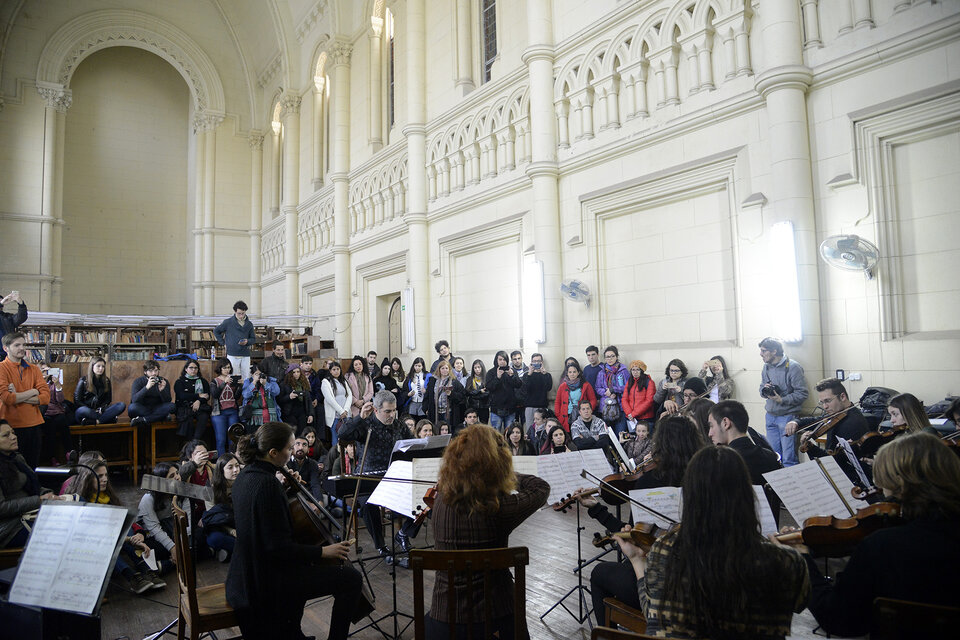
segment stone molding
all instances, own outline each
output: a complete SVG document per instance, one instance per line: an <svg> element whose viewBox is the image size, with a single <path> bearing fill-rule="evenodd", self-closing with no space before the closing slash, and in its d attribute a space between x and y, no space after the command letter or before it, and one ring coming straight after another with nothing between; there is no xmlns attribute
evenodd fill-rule
<svg viewBox="0 0 960 640"><path fill-rule="evenodd" d="M349 65L350 63L353 50L353 45L347 42L339 40L335 40L330 46L328 51L331 59L334 65Z"/></svg>
<svg viewBox="0 0 960 640"><path fill-rule="evenodd" d="M302 100L301 96L287 93L279 100L281 121L291 115L298 115L300 112L300 108Z"/></svg>
<svg viewBox="0 0 960 640"><path fill-rule="evenodd" d="M193 119L193 129L194 133L213 131L223 122L224 118L223 114L208 112L198 112Z"/></svg>
<svg viewBox="0 0 960 640"><path fill-rule="evenodd" d="M47 107L52 108L61 113L65 113L72 105L72 92L61 85L37 81L37 90Z"/></svg>
<svg viewBox="0 0 960 640"><path fill-rule="evenodd" d="M248 136L248 144L251 150L256 151L262 151L262 148L264 140L264 136L261 132L251 131Z"/></svg>
<svg viewBox="0 0 960 640"><path fill-rule="evenodd" d="M162 20L138 11L122 10L102 10L82 15L63 25L47 42L41 54L37 72L37 81L68 88L73 74L80 63L94 52L114 46L128 46L146 50L159 56L175 67L188 83L194 102L195 112L225 113L225 102L222 84L215 66L202 48L180 29Z"/></svg>

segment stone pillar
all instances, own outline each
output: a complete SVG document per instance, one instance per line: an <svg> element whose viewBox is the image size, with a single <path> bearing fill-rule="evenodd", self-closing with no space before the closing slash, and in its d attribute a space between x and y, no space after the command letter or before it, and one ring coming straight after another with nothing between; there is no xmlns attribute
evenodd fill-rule
<svg viewBox="0 0 960 640"><path fill-rule="evenodd" d="M384 22L382 18L374 16L371 19L371 27L369 35L370 74L369 94L368 98L370 111L369 116L369 123L370 131L368 141L374 153L383 147L382 125L383 121L382 97L383 91L381 72L382 62L381 43L381 37Z"/></svg>
<svg viewBox="0 0 960 640"><path fill-rule="evenodd" d="M558 144L557 120L554 113L553 77L554 47L552 21L552 9L550 0L527 0L528 46L521 56L528 68L530 92L530 121L532 144L532 156L525 172L532 182L532 218L534 229L535 258L542 264L544 293L545 342L540 345L523 345L527 354L537 351L542 353L548 366L554 369L560 367L566 354L563 309L559 290L562 274L557 152Z"/></svg>
<svg viewBox="0 0 960 640"><path fill-rule="evenodd" d="M72 103L72 93L59 84L38 82L38 92L45 103L44 119L42 195L40 217L40 265L39 296L37 307L39 311L59 311L59 297L62 280L61 268L62 216L62 191L65 113Z"/></svg>
<svg viewBox="0 0 960 640"><path fill-rule="evenodd" d="M782 221L792 221L794 226L804 339L798 357L807 372L808 380L817 380L823 367L819 330L820 311L819 306L817 247L809 139L805 93L812 81L812 72L803 63L802 22L799 2L772 2L764 4L759 15L759 33L764 53L765 69L757 76L756 87L766 101L768 146L770 169L768 205L764 207L764 220L769 225Z"/></svg>
<svg viewBox="0 0 960 640"><path fill-rule="evenodd" d="M315 191L322 187L325 173L324 159L325 111L326 94L325 96L326 82L325 77L314 77L315 86L313 110L313 156L314 160L313 167L314 174L312 184Z"/></svg>
<svg viewBox="0 0 960 640"><path fill-rule="evenodd" d="M270 220L279 215L281 187L280 185L281 139L280 134L281 130L279 126L273 124L273 129L270 164Z"/></svg>
<svg viewBox="0 0 960 640"><path fill-rule="evenodd" d="M261 290L260 286L261 274L261 233L263 214L262 192L263 188L263 145L264 137L262 133L251 129L248 140L251 151L251 195L250 228L249 232L250 242L250 260L249 297L248 305L253 312L259 314L261 310Z"/></svg>
<svg viewBox="0 0 960 640"><path fill-rule="evenodd" d="M344 41L335 41L330 50L333 66L333 87L331 93L333 108L332 136L333 140L333 149L330 178L334 186L334 240L332 250L334 258L336 332L335 345L341 354L351 353L351 343L350 329L352 322L350 307L350 260L349 245L350 223L348 174L350 167L350 61L353 46Z"/></svg>
<svg viewBox="0 0 960 640"><path fill-rule="evenodd" d="M298 232L298 216L297 207L299 199L299 145L301 96L292 93L284 95L281 101L281 120L283 128L283 183L282 187L283 201L281 212L284 217L285 245L283 269L285 276L285 307L287 315L298 315L300 311L300 293L298 265L299 261Z"/></svg>
<svg viewBox="0 0 960 640"><path fill-rule="evenodd" d="M474 24L472 18L472 0L457 0L456 5L456 86L464 96L473 90L475 86L473 75L473 32Z"/></svg>
<svg viewBox="0 0 960 640"><path fill-rule="evenodd" d="M404 217L408 229L407 282L413 289L414 301L415 347L422 352L431 344L429 276L429 249L427 223L426 138L426 92L425 88L426 66L425 40L426 36L424 0L408 0L406 19L408 49L406 82L408 123L403 130L408 145L408 174L409 178L408 209Z"/></svg>
<svg viewBox="0 0 960 640"><path fill-rule="evenodd" d="M223 120L223 115L209 112L201 112L194 116L194 130L197 135L197 181L198 207L195 214L195 223L197 261L195 271L195 297L196 313L200 315L209 315L213 313L214 298L215 262L214 239L215 218L216 129Z"/></svg>
<svg viewBox="0 0 960 640"><path fill-rule="evenodd" d="M203 123L198 114L194 120L195 162L195 173L194 190L195 194L193 238L194 242L193 306L193 313L197 315L203 315L203 254L203 244L204 176L204 149L206 139L199 127Z"/></svg>

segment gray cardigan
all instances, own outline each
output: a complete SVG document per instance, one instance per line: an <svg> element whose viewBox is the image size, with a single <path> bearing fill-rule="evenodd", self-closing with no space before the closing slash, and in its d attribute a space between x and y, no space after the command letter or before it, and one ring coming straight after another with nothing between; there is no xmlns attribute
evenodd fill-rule
<svg viewBox="0 0 960 640"><path fill-rule="evenodd" d="M784 356L781 361L774 365L765 364L761 372L761 392L765 384L770 383L780 387L782 403L778 403L770 398L766 398L765 412L775 416L797 415L809 394L803 368L799 363Z"/></svg>

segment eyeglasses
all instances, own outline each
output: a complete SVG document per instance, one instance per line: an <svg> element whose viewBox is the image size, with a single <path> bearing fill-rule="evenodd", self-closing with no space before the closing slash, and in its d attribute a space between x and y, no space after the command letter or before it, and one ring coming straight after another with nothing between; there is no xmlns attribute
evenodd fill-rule
<svg viewBox="0 0 960 640"><path fill-rule="evenodd" d="M616 360L617 356L613 354L608 354L604 356L606 360Z"/></svg>
<svg viewBox="0 0 960 640"><path fill-rule="evenodd" d="M677 368L670 368L669 371L671 373L681 373L681 370Z"/></svg>

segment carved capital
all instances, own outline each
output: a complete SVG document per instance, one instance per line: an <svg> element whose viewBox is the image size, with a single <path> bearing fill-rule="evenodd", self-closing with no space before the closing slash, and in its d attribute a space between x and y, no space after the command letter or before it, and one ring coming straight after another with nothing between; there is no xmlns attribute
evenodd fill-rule
<svg viewBox="0 0 960 640"><path fill-rule="evenodd" d="M64 88L63 85L43 82L38 82L37 87L38 93L44 101L47 107L55 109L59 112L65 113L72 104L72 92Z"/></svg>
<svg viewBox="0 0 960 640"><path fill-rule="evenodd" d="M194 133L212 131L216 129L224 119L224 115L206 111L198 112L194 117L193 122Z"/></svg>
<svg viewBox="0 0 960 640"><path fill-rule="evenodd" d="M384 24L384 20L381 18L373 16L371 19L371 35L374 37L379 38L382 33Z"/></svg>
<svg viewBox="0 0 960 640"><path fill-rule="evenodd" d="M286 94L279 100L281 121L286 117L290 115L299 115L301 102L302 100L300 96L295 94Z"/></svg>
<svg viewBox="0 0 960 640"><path fill-rule="evenodd" d="M353 49L352 45L346 42L340 41L335 41L330 45L329 54L335 65L349 65Z"/></svg>
<svg viewBox="0 0 960 640"><path fill-rule="evenodd" d="M264 135L257 131L251 131L248 137L248 142L250 149L254 151L261 151L264 139Z"/></svg>

